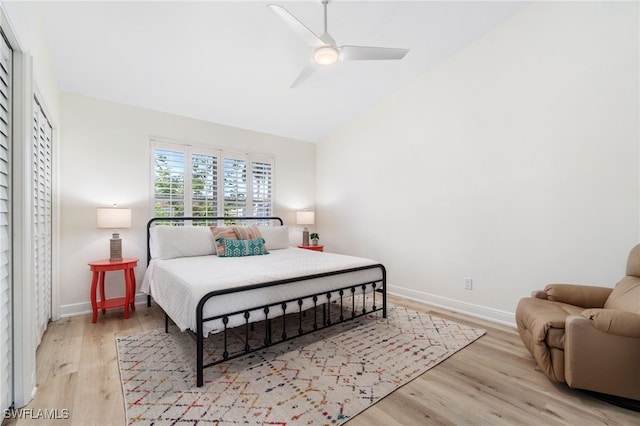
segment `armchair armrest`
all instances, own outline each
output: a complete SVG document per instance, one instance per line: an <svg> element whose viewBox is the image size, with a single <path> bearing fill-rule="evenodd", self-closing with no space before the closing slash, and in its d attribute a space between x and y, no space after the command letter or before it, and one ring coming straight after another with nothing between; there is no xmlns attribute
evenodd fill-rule
<svg viewBox="0 0 640 426"><path fill-rule="evenodd" d="M533 292L532 290L531 296L532 298L543 299L545 300L549 298L547 298L547 293L543 290L534 290Z"/></svg>
<svg viewBox="0 0 640 426"><path fill-rule="evenodd" d="M567 284L547 284L544 289L548 300L565 303L585 308L602 308L613 289L611 288L581 285Z"/></svg>
<svg viewBox="0 0 640 426"><path fill-rule="evenodd" d="M640 314L617 310L609 309L587 309L581 313L581 317L589 319L593 327L603 332L620 336L636 338L640 338Z"/></svg>
<svg viewBox="0 0 640 426"><path fill-rule="evenodd" d="M573 388L582 389L634 399L640 400L640 365L638 361L640 357L640 340L637 322L639 315L623 311L598 309L590 309L579 315L569 315L566 320L564 348L565 372L565 379L568 385ZM601 330L596 327L606 327L607 317L614 318L607 332ZM617 335L613 333L625 333L631 336ZM595 324L589 317L595 318Z"/></svg>

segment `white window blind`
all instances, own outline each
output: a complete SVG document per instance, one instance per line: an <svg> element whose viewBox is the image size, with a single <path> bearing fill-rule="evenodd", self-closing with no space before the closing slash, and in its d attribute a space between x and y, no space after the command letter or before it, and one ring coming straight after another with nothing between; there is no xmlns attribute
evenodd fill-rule
<svg viewBox="0 0 640 426"><path fill-rule="evenodd" d="M191 153L191 173L191 216L214 216L218 214L218 167L218 156L211 153Z"/></svg>
<svg viewBox="0 0 640 426"><path fill-rule="evenodd" d="M10 164L11 134L10 126L11 118L11 85L12 51L4 38L0 35L0 409L3 410L10 407L13 403L13 345L12 330L13 326L12 303L11 248L11 202L10 198L11 188Z"/></svg>
<svg viewBox="0 0 640 426"><path fill-rule="evenodd" d="M166 149L156 148L154 152L154 189L155 211L155 216L185 216L185 153Z"/></svg>
<svg viewBox="0 0 640 426"><path fill-rule="evenodd" d="M223 216L227 217L248 216L264 217L273 215L274 171L274 159L270 157L201 148L183 145L152 141L153 174L154 215L158 217L171 216Z"/></svg>
<svg viewBox="0 0 640 426"><path fill-rule="evenodd" d="M36 298L35 304L36 308L36 342L39 343L51 318L52 268L51 262L52 254L51 244L52 240L52 172L51 161L52 127L37 99L34 99L32 159L33 180L32 217L33 253L33 275Z"/></svg>
<svg viewBox="0 0 640 426"><path fill-rule="evenodd" d="M252 177L252 215L260 217L271 216L273 211L272 198L273 172L273 161L268 158L259 158L251 161Z"/></svg>
<svg viewBox="0 0 640 426"><path fill-rule="evenodd" d="M224 202L224 216L251 216L248 213L248 185L247 178L248 174L246 157L242 156L238 157L226 156L223 160L223 180Z"/></svg>

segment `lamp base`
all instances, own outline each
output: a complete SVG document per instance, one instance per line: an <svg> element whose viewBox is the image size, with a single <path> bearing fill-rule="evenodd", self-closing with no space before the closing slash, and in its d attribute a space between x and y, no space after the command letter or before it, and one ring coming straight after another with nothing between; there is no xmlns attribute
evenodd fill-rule
<svg viewBox="0 0 640 426"><path fill-rule="evenodd" d="M122 241L119 237L119 234L114 232L111 240L110 238L110 261L112 262L123 261L122 254Z"/></svg>
<svg viewBox="0 0 640 426"><path fill-rule="evenodd" d="M309 233L308 228L305 227L305 230L303 230L303 238L302 245L305 246L309 246Z"/></svg>

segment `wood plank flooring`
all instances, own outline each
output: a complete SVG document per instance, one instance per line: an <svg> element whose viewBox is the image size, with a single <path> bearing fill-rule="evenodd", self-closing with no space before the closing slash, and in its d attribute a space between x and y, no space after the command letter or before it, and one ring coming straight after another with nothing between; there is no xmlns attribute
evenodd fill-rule
<svg viewBox="0 0 640 426"><path fill-rule="evenodd" d="M389 296L390 301L469 325L487 330L486 335L347 422L347 426L440 425L630 425L640 425L640 414L603 402L583 393L551 382L538 369L514 329L404 299ZM40 409L68 411L70 418L44 421L40 419L5 419L2 426L17 425L125 425L123 396L117 363L115 337L164 327L164 314L155 305L150 308L140 305L127 321L120 310L112 310L101 316L96 324L91 323L91 315L63 319L49 325L37 353L37 377L38 391L35 398L27 407L35 414Z"/></svg>

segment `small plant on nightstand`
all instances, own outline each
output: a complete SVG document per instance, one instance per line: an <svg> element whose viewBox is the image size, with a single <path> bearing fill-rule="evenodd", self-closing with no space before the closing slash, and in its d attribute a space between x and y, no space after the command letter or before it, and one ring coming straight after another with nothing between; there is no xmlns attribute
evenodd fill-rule
<svg viewBox="0 0 640 426"><path fill-rule="evenodd" d="M312 241L312 245L316 246L317 244L318 246L319 234L317 233L312 233L310 234L310 238Z"/></svg>

